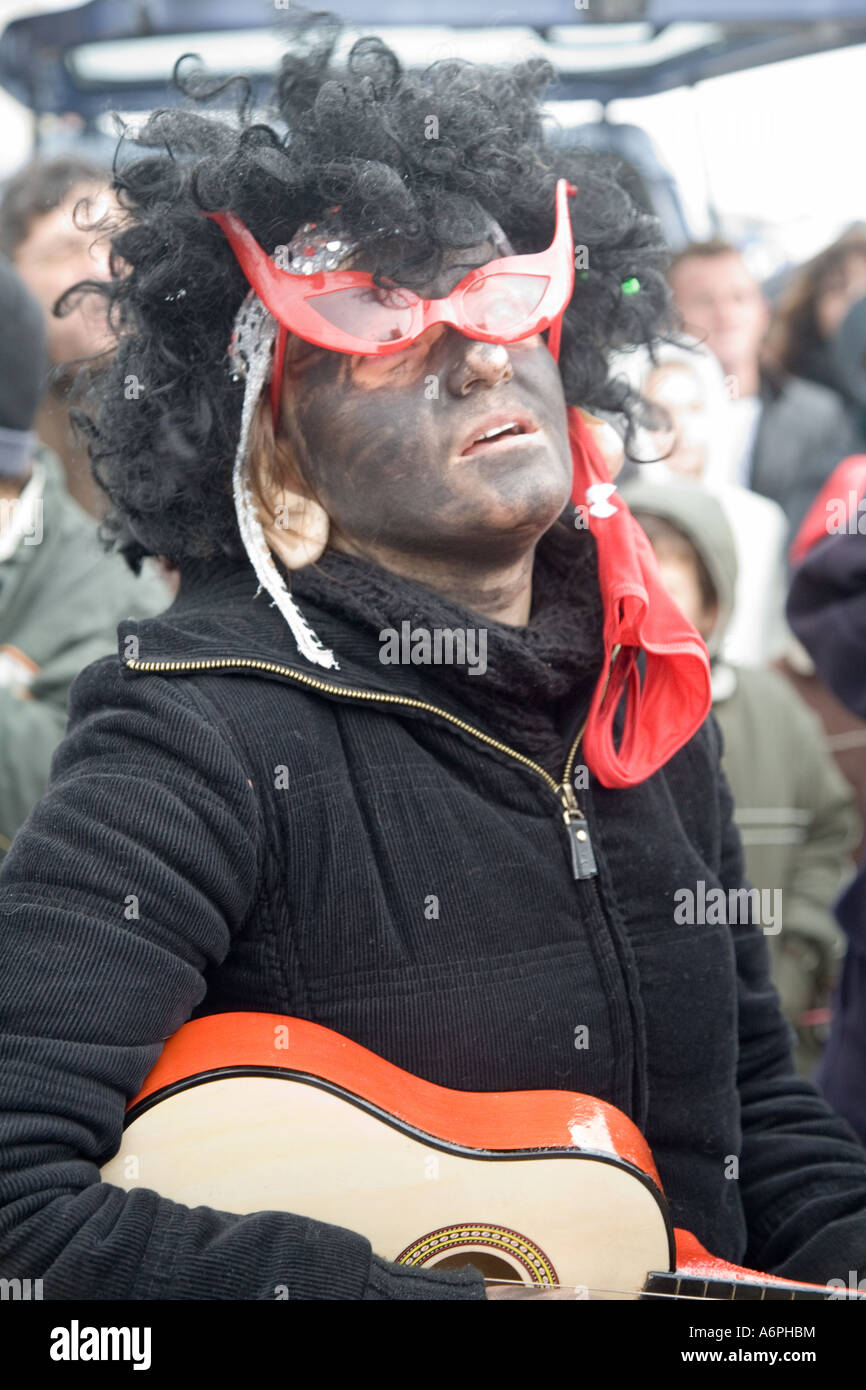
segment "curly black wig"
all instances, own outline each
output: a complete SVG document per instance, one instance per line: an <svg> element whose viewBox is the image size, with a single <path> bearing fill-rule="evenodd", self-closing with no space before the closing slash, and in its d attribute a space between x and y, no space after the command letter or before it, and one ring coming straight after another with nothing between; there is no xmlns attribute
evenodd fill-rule
<svg viewBox="0 0 866 1390"><path fill-rule="evenodd" d="M445 249L471 247L486 237L485 211L498 220L518 254L546 249L553 237L555 182L565 176L580 188L570 206L575 244L587 248L586 264L564 316L560 368L566 402L594 409L630 412L621 385L608 379L608 354L617 346L650 342L668 324L669 296L663 274L668 255L656 220L639 209L609 166L585 150L560 148L549 141L540 102L554 70L538 58L504 67L440 60L420 73L404 71L396 55L377 37L361 38L338 67L335 51L342 25L334 16L315 15L300 21L281 63L266 124L252 119L248 83L212 84L181 60L174 80L198 106L154 112L134 138L135 158L115 163L114 186L124 213L112 239L114 278L103 288L118 341L116 353L96 381L80 419L88 434L94 474L111 499L102 535L137 572L144 556L159 554L182 568L185 560L243 554L232 498L231 473L239 432L243 384L230 380L226 355L234 316L249 287L223 234L202 210L233 210L267 250L288 243L300 224L334 203L374 273L410 287L421 265L434 274ZM638 279L639 293L622 294L623 281ZM225 107L228 86L238 96L230 110ZM220 108L202 114L202 103L216 100ZM399 232L383 240L383 227Z"/></svg>

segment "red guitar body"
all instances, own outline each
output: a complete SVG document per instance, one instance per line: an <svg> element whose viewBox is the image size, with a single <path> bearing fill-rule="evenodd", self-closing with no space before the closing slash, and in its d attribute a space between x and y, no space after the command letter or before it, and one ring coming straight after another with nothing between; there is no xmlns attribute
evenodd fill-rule
<svg viewBox="0 0 866 1390"><path fill-rule="evenodd" d="M413 1076L341 1035L308 1021L260 1013L228 1013L191 1021L170 1039L139 1095L129 1104L123 1148L102 1170L103 1179L128 1188L142 1185L191 1206L202 1204L240 1213L279 1208L361 1231L383 1258L431 1267L475 1263L489 1279L573 1285L587 1297L628 1298L705 1297L731 1299L840 1298L844 1291L791 1282L715 1259L689 1232L673 1228L649 1145L630 1120L616 1108L589 1096L556 1090L502 1093L453 1091Z"/></svg>

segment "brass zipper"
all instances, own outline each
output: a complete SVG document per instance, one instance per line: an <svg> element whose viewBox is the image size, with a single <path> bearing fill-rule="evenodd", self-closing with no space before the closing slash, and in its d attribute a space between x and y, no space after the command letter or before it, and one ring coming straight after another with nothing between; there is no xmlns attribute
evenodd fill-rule
<svg viewBox="0 0 866 1390"><path fill-rule="evenodd" d="M536 762L447 711L415 698L352 689L331 684L284 666L256 659L232 658L178 661L144 661L131 657L124 660L130 669L147 672L207 670L234 667L258 669L285 676L311 688L336 696L404 706L429 711L532 770L544 780L563 805L563 819L570 842L573 872L576 879L591 877L597 873L587 822L577 802L571 781L576 755L586 727L585 720L571 747L560 784Z"/></svg>

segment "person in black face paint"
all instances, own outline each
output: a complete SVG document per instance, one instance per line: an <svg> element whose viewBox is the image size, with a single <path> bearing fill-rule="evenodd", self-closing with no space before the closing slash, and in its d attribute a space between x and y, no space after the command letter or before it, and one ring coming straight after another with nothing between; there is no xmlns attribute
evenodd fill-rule
<svg viewBox="0 0 866 1390"><path fill-rule="evenodd" d="M658 334L668 315L661 237L608 171L545 144L539 102L550 72L532 61L507 70L443 64L411 77L378 39L360 40L343 70L333 63L335 30L315 22L283 62L276 97L290 140L240 115L237 127L184 110L154 114L138 139L160 156L123 165L117 176L127 215L112 244L125 269L108 287L121 339L91 412L93 467L112 500L106 531L132 566L154 553L179 566L181 592L165 618L120 625L118 656L95 663L78 679L50 790L17 838L0 875L5 970L0 988L0 1263L6 1276L43 1277L46 1298L261 1299L453 1300L501 1296L473 1269L414 1268L394 1262L355 1230L284 1211L239 1215L99 1182L99 1166L119 1147L124 1111L170 1035L192 1016L249 1010L312 1019L424 1079L464 1091L563 1089L593 1094L627 1112L651 1143L674 1216L717 1254L796 1278L822 1280L866 1263L866 1152L794 1069L759 923L678 922L671 907L677 890L742 885L742 858L712 722L682 731L681 748L629 786L582 765L581 729L605 670L602 522L623 523L612 482L599 480L564 518L573 465L570 409L633 409L607 371L610 349ZM309 245L404 288L438 300L475 267L504 255L500 231L520 256L551 247L559 179L578 187L568 216L590 264L564 308L559 359L541 332L513 341L483 341L442 321L393 354L335 352L290 334L281 373L272 365L273 329L223 231L201 214L231 211L259 248L304 256L305 227L338 206L351 254L316 234ZM482 675L453 663L384 665L381 634L408 621L414 630L485 628L488 660ZM596 850L592 867L571 857L564 808L575 782ZM146 386L133 403L118 388L131 372ZM505 425L510 438L476 442Z"/></svg>
<svg viewBox="0 0 866 1390"><path fill-rule="evenodd" d="M303 481L327 517L328 544L339 552L366 558L389 570L417 580L486 616L508 622L525 622L529 614L533 552L539 536L549 529L569 501L572 467L566 434L565 405L558 368L540 333L515 344L493 344L467 338L450 325L436 325L401 353L377 358L319 350L308 357L284 387L283 406L294 415L293 440L297 440L297 487ZM418 290L426 298L442 298L473 268L496 258L489 242L447 258L454 262ZM499 420L519 419L527 432L467 453L473 437ZM266 499L273 516L295 500L284 484ZM268 531L270 543L293 564L284 529L277 524ZM425 383L436 382L437 394L425 397Z"/></svg>

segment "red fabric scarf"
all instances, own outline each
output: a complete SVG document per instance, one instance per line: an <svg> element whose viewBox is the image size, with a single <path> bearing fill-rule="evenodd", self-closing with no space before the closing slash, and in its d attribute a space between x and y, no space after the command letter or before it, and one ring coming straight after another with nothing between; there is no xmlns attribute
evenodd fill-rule
<svg viewBox="0 0 866 1390"><path fill-rule="evenodd" d="M605 668L593 696L583 742L585 762L604 787L631 787L645 780L667 762L695 733L711 710L710 662L704 641L669 596L663 584L650 543L617 493L596 443L576 408L567 410L573 466L572 500L586 519L597 545L599 579L604 609ZM624 689L626 693L625 723L618 750L613 741L613 720ZM642 683L636 660L639 652L645 652L645 675Z"/></svg>

